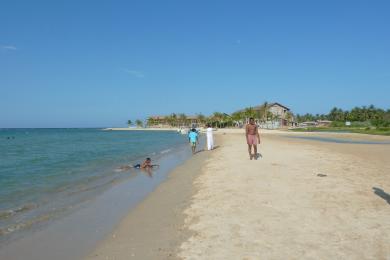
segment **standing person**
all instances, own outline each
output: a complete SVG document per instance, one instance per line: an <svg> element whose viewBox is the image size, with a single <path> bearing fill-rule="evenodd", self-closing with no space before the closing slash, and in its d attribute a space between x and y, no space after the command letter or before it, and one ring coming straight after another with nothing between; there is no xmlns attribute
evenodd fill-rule
<svg viewBox="0 0 390 260"><path fill-rule="evenodd" d="M207 148L208 150L212 150L214 148L213 135L213 129L210 124L207 124L206 134L207 138Z"/></svg>
<svg viewBox="0 0 390 260"><path fill-rule="evenodd" d="M249 124L246 125L246 138L248 146L248 151L250 159L251 161L254 157L256 161L257 159L257 144L260 144L260 137L257 125L255 123L254 118L250 118L249 120ZM252 155L252 145L254 149L254 155Z"/></svg>
<svg viewBox="0 0 390 260"><path fill-rule="evenodd" d="M198 132L197 134L196 129L193 128L189 133L188 135L189 141L191 145L193 155L194 153L195 155L196 145L198 141Z"/></svg>

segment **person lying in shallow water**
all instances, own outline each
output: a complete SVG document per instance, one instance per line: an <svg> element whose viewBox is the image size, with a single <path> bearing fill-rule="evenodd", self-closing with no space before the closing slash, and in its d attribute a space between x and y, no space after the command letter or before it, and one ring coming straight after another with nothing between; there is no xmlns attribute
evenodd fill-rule
<svg viewBox="0 0 390 260"><path fill-rule="evenodd" d="M131 166L129 165L119 167L119 169L124 170L128 170L132 168L141 169L151 169L155 167L159 167L160 166L156 164L152 164L152 162L151 158L146 158L144 162L141 164L136 164Z"/></svg>

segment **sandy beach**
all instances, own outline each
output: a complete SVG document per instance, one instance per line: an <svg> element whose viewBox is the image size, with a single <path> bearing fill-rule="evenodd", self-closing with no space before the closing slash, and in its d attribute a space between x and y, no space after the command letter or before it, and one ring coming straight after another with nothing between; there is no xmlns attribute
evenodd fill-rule
<svg viewBox="0 0 390 260"><path fill-rule="evenodd" d="M286 132L263 132L260 150L262 157L258 160L250 161L246 151L245 136L237 131L226 131L220 130L216 132L218 149L211 152L200 152L174 171L168 180L127 216L105 240L100 243L87 259L283 259L389 259L390 255L390 164L390 145L335 143L299 139L286 137ZM356 140L372 140L389 141L389 138L355 134L326 134L319 135Z"/></svg>

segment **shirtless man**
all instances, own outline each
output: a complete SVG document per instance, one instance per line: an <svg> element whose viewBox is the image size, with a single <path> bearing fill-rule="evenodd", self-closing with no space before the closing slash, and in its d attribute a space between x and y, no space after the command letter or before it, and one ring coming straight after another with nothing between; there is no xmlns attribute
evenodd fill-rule
<svg viewBox="0 0 390 260"><path fill-rule="evenodd" d="M246 125L246 138L248 146L248 150L250 159L251 161L254 157L256 161L257 159L257 144L260 144L260 138L258 128L256 124L255 123L254 118L250 118L249 120L249 124ZM252 155L252 145L254 149L254 155Z"/></svg>

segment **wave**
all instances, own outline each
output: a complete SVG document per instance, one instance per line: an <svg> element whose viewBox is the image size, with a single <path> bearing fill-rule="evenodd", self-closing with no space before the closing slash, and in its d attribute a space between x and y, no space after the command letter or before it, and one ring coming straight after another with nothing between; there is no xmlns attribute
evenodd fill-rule
<svg viewBox="0 0 390 260"><path fill-rule="evenodd" d="M168 153L172 151L172 149L167 149L162 151L161 150L160 154L164 154Z"/></svg>
<svg viewBox="0 0 390 260"><path fill-rule="evenodd" d="M9 218L16 215L16 214L20 213L37 208L38 206L38 205L33 203L29 203L27 204L22 206L14 209L11 209L0 211L0 220Z"/></svg>

